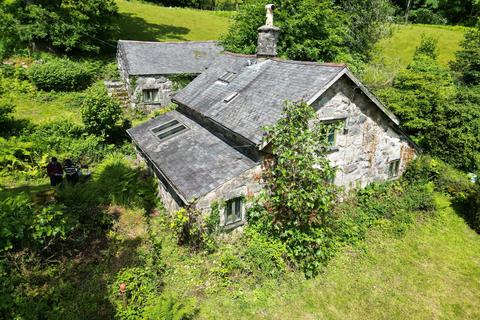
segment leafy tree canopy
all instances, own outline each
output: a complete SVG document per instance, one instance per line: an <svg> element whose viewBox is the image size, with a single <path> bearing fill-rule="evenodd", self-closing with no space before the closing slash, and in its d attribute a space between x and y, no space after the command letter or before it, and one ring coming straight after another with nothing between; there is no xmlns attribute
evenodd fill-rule
<svg viewBox="0 0 480 320"><path fill-rule="evenodd" d="M390 2L383 0L368 1L364 0L349 1L339 0L302 0L298 1L286 0L280 0L274 3L278 6L275 12L275 25L281 28L278 49L279 55L292 59L316 61L340 61L349 62L367 59L374 45L384 32L383 26L387 19ZM222 40L223 44L228 51L251 54L256 52L257 38L257 28L265 24L265 1L253 0L243 5L235 16L232 26Z"/></svg>
<svg viewBox="0 0 480 320"><path fill-rule="evenodd" d="M401 120L404 128L420 145L424 150L461 169L473 171L479 166L480 144L480 88L456 88L450 70L438 64L436 57L436 41L430 38L423 38L421 45L417 49L412 62L407 69L400 72L394 81L392 87L382 90L378 94Z"/></svg>
<svg viewBox="0 0 480 320"><path fill-rule="evenodd" d="M0 40L3 44L3 50L11 49L16 45L27 43L34 48L39 47L67 51L99 52L106 42L110 40L112 34L116 29L113 19L117 14L117 7L114 0L33 0L27 1L17 0L0 3Z"/></svg>
<svg viewBox="0 0 480 320"><path fill-rule="evenodd" d="M473 29L466 33L464 41L461 44L461 50L456 53L456 60L452 64L452 69L458 73L460 79L467 85L480 85L480 19L475 29Z"/></svg>
<svg viewBox="0 0 480 320"><path fill-rule="evenodd" d="M476 19L480 13L480 0L392 0L393 4L398 7L402 15L408 20L410 15L414 18L415 13L420 13L428 19L424 21L413 21L420 23L437 23L437 17L440 17L448 22L452 24L457 24L474 25Z"/></svg>

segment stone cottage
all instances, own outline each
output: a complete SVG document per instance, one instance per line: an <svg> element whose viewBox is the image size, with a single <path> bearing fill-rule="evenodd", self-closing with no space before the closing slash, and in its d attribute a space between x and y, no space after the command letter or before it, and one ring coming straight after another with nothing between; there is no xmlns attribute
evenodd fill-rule
<svg viewBox="0 0 480 320"><path fill-rule="evenodd" d="M417 148L400 127L398 119L369 92L351 73L345 65L284 60L276 58L276 46L279 30L271 24L260 27L257 51L257 55L244 55L224 53L214 60L209 68L173 97L173 101L178 105L177 109L133 128L128 131L139 153L153 170L160 181L159 193L168 211L173 211L187 205L192 205L206 213L215 201L221 203L221 225L227 228L234 228L246 222L245 199L261 191L261 164L269 149L269 145L263 142L263 128L274 123L280 119L285 101L305 102L315 109L318 121L335 124L327 134L330 147L327 157L337 169L335 183L348 189L398 177L416 154Z"/></svg>
<svg viewBox="0 0 480 320"><path fill-rule="evenodd" d="M154 109L171 104L171 96L175 89L175 78L181 77L190 80L207 69L210 64L224 50L216 41L196 42L150 42L119 40L117 48L117 60L121 76L127 90L132 107L142 107L148 109Z"/></svg>

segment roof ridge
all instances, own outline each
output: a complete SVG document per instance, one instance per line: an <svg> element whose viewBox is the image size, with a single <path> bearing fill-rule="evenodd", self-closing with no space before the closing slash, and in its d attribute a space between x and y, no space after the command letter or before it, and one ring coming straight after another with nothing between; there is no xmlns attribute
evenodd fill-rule
<svg viewBox="0 0 480 320"><path fill-rule="evenodd" d="M291 60L284 59L276 57L271 59L272 60L277 62L295 64L312 65L330 67L339 67L346 68L348 64L342 63L326 63L311 61Z"/></svg>
<svg viewBox="0 0 480 320"><path fill-rule="evenodd" d="M256 58L256 55L255 54L251 55L253 54L246 54L236 53L228 51L224 51L223 53L227 55L234 56L243 57L252 58Z"/></svg>
<svg viewBox="0 0 480 320"><path fill-rule="evenodd" d="M131 40L123 40L121 39L117 41L120 42L128 42L143 43L147 43L166 44L181 44L200 43L216 43L218 44L219 42L215 40L195 41L151 41Z"/></svg>

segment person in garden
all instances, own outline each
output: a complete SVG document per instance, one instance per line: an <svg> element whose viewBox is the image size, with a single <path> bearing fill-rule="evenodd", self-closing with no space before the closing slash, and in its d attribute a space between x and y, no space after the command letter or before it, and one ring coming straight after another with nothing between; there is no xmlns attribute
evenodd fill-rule
<svg viewBox="0 0 480 320"><path fill-rule="evenodd" d="M59 184L63 181L63 170L62 165L58 162L56 157L52 157L50 162L48 163L47 168L47 173L50 178L50 180L51 186L55 186Z"/></svg>
<svg viewBox="0 0 480 320"><path fill-rule="evenodd" d="M75 185L79 180L79 178L78 169L70 159L66 159L64 163L64 170L66 174L66 179L70 184Z"/></svg>

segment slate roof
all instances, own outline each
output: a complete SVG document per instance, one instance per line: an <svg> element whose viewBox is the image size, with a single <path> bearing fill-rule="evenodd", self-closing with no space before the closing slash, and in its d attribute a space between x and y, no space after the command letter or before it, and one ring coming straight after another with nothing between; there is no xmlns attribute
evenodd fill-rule
<svg viewBox="0 0 480 320"><path fill-rule="evenodd" d="M176 111L172 111L168 113L146 122L127 131L138 147L147 155L186 203L190 203L194 199L204 195L247 170L253 167L257 164L243 155L190 119ZM178 120L190 129L161 142L151 131L152 129L174 119Z"/></svg>
<svg viewBox="0 0 480 320"><path fill-rule="evenodd" d="M257 60L253 56L225 53L216 59L205 72L200 75L181 91L174 96L175 101L199 112L209 118L258 145L262 142L263 128L276 122L281 117L284 101L288 100L294 102L307 101L320 90L325 87L340 74L345 72L346 65L326 64L280 60L281 59ZM219 80L226 72L236 73L228 83ZM239 94L227 103L225 99L236 93Z"/></svg>
<svg viewBox="0 0 480 320"><path fill-rule="evenodd" d="M219 56L223 49L216 41L196 42L148 42L140 41L118 40L118 52L119 56L123 61L123 65L126 66L126 70L129 75L159 75L182 74L200 74L208 67L213 60Z"/></svg>

